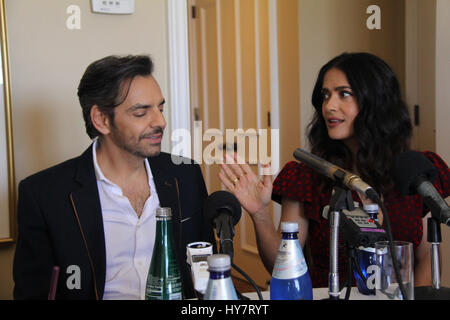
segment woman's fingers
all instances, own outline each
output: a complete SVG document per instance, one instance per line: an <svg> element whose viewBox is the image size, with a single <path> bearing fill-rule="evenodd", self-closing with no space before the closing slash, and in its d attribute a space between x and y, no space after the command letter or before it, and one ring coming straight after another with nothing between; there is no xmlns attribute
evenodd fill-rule
<svg viewBox="0 0 450 320"><path fill-rule="evenodd" d="M222 171L220 171L218 175L219 175L219 178L224 185L231 191L233 191L234 187L234 185L229 179L226 174Z"/></svg>
<svg viewBox="0 0 450 320"><path fill-rule="evenodd" d="M271 187L272 183L271 165L267 164L262 166L262 179L263 183L266 187L270 185Z"/></svg>
<svg viewBox="0 0 450 320"><path fill-rule="evenodd" d="M245 179L245 180L250 182L251 181L258 180L257 176L250 167L250 166L241 159L239 157L235 152L234 155L228 154L225 155L225 162L226 166L230 167L234 175L240 179Z"/></svg>
<svg viewBox="0 0 450 320"><path fill-rule="evenodd" d="M245 160L240 157L239 156L237 153L234 153L234 158L231 160L234 160L236 164L240 166L240 169L246 174L254 175L254 174L252 170L249 165L245 162Z"/></svg>
<svg viewBox="0 0 450 320"><path fill-rule="evenodd" d="M240 177L244 176L246 173L242 166L237 160L232 158L229 154L226 154L225 157L225 164L229 167L230 167L232 171L235 176Z"/></svg>
<svg viewBox="0 0 450 320"><path fill-rule="evenodd" d="M271 167L270 163L262 165L262 179L259 178L253 171L248 164L243 161L241 161L236 153L233 154L227 153L224 158L224 164L220 164L226 176L235 186L239 181L245 181L250 183L258 181L261 181L266 187L272 184L271 173Z"/></svg>
<svg viewBox="0 0 450 320"><path fill-rule="evenodd" d="M262 178L255 174L248 164L237 161L236 153L233 158L229 153L225 157L225 162L220 165L222 170L218 174L219 178L228 190L229 190L237 197L241 204L247 211L250 215L258 212L269 203L271 198L272 185L271 168L269 163L262 166Z"/></svg>
<svg viewBox="0 0 450 320"><path fill-rule="evenodd" d="M220 164L222 165L220 165L224 173L224 177L229 183L236 184L236 183L239 179L239 174L235 172L235 169L228 165Z"/></svg>

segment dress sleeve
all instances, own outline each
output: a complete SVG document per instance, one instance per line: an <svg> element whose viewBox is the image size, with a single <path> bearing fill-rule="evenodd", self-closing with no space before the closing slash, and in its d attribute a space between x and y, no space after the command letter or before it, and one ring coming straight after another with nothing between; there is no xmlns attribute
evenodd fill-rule
<svg viewBox="0 0 450 320"><path fill-rule="evenodd" d="M310 168L303 164L293 161L291 161L285 165L278 175L273 184L272 199L280 204L283 197L291 198L299 201L303 203L308 202L310 203L314 201L314 186L312 182L314 174Z"/></svg>

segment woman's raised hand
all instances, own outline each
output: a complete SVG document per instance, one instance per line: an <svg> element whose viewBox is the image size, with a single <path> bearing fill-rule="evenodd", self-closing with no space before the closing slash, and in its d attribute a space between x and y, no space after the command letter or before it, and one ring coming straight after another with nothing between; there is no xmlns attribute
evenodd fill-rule
<svg viewBox="0 0 450 320"><path fill-rule="evenodd" d="M225 163L220 165L222 169L219 173L219 177L222 182L236 197L247 212L254 218L269 212L269 205L271 200L272 186L270 164L264 165L263 168L263 175L261 179L252 171L248 164L237 161L237 157L236 153L232 158L229 153L225 155Z"/></svg>

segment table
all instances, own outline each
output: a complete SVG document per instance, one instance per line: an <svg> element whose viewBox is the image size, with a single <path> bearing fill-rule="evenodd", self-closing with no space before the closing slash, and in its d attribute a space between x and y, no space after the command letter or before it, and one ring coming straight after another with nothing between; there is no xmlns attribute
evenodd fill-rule
<svg viewBox="0 0 450 320"><path fill-rule="evenodd" d="M364 295L360 293L356 287L352 287L352 288L349 300L380 300L382 299L373 295ZM329 288L313 288L313 300L320 300L324 299L329 298ZM258 295L254 292L249 293L242 293L246 296L253 300L259 300ZM261 291L264 300L270 300L270 291ZM340 298L344 299L346 292L346 288L341 292Z"/></svg>
<svg viewBox="0 0 450 320"><path fill-rule="evenodd" d="M439 289L434 289L431 287L415 287L415 291L414 295L416 300L450 300L450 288L446 287L442 287ZM372 295L364 295L360 293L356 287L352 287L352 288L349 300L389 300L385 297ZM325 299L329 297L328 288L313 288L313 300L320 300ZM258 295L254 292L249 293L242 294L246 296L253 300L259 300ZM264 300L270 300L270 291L263 291L262 294ZM346 288L341 292L340 298L344 299L346 292Z"/></svg>

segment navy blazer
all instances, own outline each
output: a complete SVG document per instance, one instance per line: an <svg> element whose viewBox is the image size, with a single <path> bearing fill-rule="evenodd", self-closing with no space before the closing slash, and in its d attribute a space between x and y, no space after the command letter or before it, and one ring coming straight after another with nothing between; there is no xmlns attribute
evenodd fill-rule
<svg viewBox="0 0 450 320"><path fill-rule="evenodd" d="M106 264L105 241L101 208L93 161L91 145L82 155L35 174L21 181L19 185L18 200L18 236L13 269L15 299L47 299L50 287L52 269L54 265L60 267L56 299L102 299L105 285ZM174 164L169 153L161 153L160 156L148 158L154 179L161 207L170 207L172 211L173 235L178 261L181 269L185 298L196 297L186 259L186 244L197 241L207 241L213 244L216 253L216 245L211 225L204 217L203 206L207 196L207 192L199 164ZM73 282L73 271L68 266L79 266L81 287L76 289L66 283Z"/></svg>

